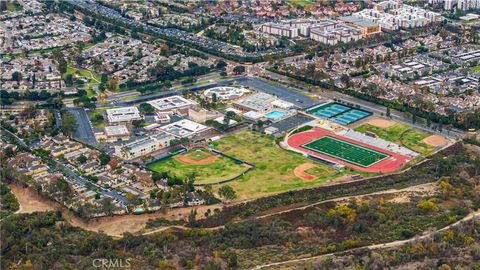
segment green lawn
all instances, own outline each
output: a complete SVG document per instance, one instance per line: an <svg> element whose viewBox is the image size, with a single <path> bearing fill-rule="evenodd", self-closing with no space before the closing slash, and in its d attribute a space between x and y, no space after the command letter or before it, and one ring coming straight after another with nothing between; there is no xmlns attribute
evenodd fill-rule
<svg viewBox="0 0 480 270"><path fill-rule="evenodd" d="M313 2L312 0L292 0L290 1L291 5L296 6L300 6L305 8L305 7L309 6L314 3Z"/></svg>
<svg viewBox="0 0 480 270"><path fill-rule="evenodd" d="M16 1L7 1L6 7L7 9L7 11L13 12L18 11L23 9L23 6Z"/></svg>
<svg viewBox="0 0 480 270"><path fill-rule="evenodd" d="M95 85L96 85L100 84L101 80L101 75L95 72L93 72L89 70L76 68L68 64L67 71L61 76L65 79L68 74L72 74L75 78L84 78L86 81L85 85L86 87L87 92L87 96L90 97L96 96L96 92L92 89L91 88Z"/></svg>
<svg viewBox="0 0 480 270"><path fill-rule="evenodd" d="M97 109L88 111L88 115L92 124L94 128L104 128L107 124L107 120L105 115L104 117L104 113L107 109L108 108L104 108L100 109ZM97 115L102 115L104 118L104 120L102 121L95 120Z"/></svg>
<svg viewBox="0 0 480 270"><path fill-rule="evenodd" d="M193 173L195 173L196 177L195 183L204 184L217 182L229 179L241 174L249 168L245 166L237 164L231 159L221 156L217 156L218 158L214 163L203 165L186 164L178 159L179 155L178 155L171 158L153 163L147 166L150 170L160 172L167 172L180 178L184 179ZM199 152L194 149L182 155L186 155L196 160L200 160L213 154L206 150Z"/></svg>
<svg viewBox="0 0 480 270"><path fill-rule="evenodd" d="M249 130L244 130L225 136L219 140L212 142L215 148L225 153L255 165L256 169L235 181L228 183L237 193L239 200L249 199L286 191L316 186L330 180L350 173L355 174L360 173L347 168L338 172L333 168L325 164L314 161L294 152L284 150L277 146L271 137ZM317 165L316 169L308 172L318 177L314 180L306 181L296 177L293 173L294 168L306 162L311 162Z"/></svg>
<svg viewBox="0 0 480 270"><path fill-rule="evenodd" d="M363 132L369 131L377 135L379 138L396 143L396 144L403 145L408 148L419 153L425 155L430 154L435 148L426 144L422 140L431 135L427 133L413 128L407 125L399 123L396 124L388 128L380 128L369 124L365 124L355 128L356 131Z"/></svg>
<svg viewBox="0 0 480 270"><path fill-rule="evenodd" d="M480 72L480 65L476 66L471 68L471 69L476 72Z"/></svg>
<svg viewBox="0 0 480 270"><path fill-rule="evenodd" d="M209 157L211 154L208 150L204 149L195 149L191 151L190 151L187 153L185 155L194 160L200 160Z"/></svg>
<svg viewBox="0 0 480 270"><path fill-rule="evenodd" d="M358 145L329 136L325 136L301 146L307 149L329 156L363 167L368 167L376 163L389 157L389 155Z"/></svg>

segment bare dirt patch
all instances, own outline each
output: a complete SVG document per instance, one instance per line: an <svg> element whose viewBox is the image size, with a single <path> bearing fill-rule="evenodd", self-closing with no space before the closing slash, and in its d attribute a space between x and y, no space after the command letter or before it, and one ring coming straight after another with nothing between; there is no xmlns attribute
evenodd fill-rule
<svg viewBox="0 0 480 270"><path fill-rule="evenodd" d="M29 213L38 212L55 211L59 205L57 203L41 196L34 191L28 188L23 187L18 184L10 184L8 186L19 202L20 208L16 213Z"/></svg>
<svg viewBox="0 0 480 270"><path fill-rule="evenodd" d="M218 156L212 154L212 155L209 156L205 158L197 160L191 158L185 155L181 155L174 157L179 161L187 164L198 165L205 165L213 163L218 159Z"/></svg>
<svg viewBox="0 0 480 270"><path fill-rule="evenodd" d="M446 145L448 141L447 140L445 137L438 135L432 135L423 139L422 141L427 144L435 147L440 146Z"/></svg>
<svg viewBox="0 0 480 270"><path fill-rule="evenodd" d="M395 123L394 121L381 118L376 118L369 120L367 123L380 128L388 128L394 125L395 125Z"/></svg>
<svg viewBox="0 0 480 270"><path fill-rule="evenodd" d="M293 170L295 176L301 178L302 180L309 181L313 180L317 178L317 176L306 173L305 171L313 168L317 166L316 165L312 163L308 162L300 165L295 168L294 171Z"/></svg>
<svg viewBox="0 0 480 270"><path fill-rule="evenodd" d="M110 217L104 217L92 219L87 223L81 219L72 215L73 214L63 213L63 214L66 219L71 225L82 228L86 230L97 232L102 232L110 236L116 237L120 237L127 232L134 234L142 233L145 232L145 227L148 220L160 217L170 220L186 220L192 210L197 210L197 218L203 218L206 211L209 209L213 210L222 206L218 205L212 205L208 206L204 205L204 206L193 207L172 209L168 210L164 213L160 212L149 214L116 216Z"/></svg>

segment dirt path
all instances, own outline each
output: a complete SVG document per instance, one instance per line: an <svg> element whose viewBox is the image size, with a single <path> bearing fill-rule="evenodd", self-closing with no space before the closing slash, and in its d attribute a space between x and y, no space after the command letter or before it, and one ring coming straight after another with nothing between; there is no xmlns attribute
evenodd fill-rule
<svg viewBox="0 0 480 270"><path fill-rule="evenodd" d="M352 199L359 199L371 196L388 194L403 193L415 193L426 194L424 193L432 194L435 190L435 183L427 183L409 187L402 189L391 189L367 194L355 195L343 197L336 198L327 200L324 200L303 206L272 213L267 214L260 216L255 217L255 219L260 219L282 214L287 213L294 211L307 209L307 208L326 203L330 202L334 202L345 201Z"/></svg>
<svg viewBox="0 0 480 270"><path fill-rule="evenodd" d="M25 188L18 184L9 184L8 186L17 199L19 206L19 210L16 211L16 213L31 213L36 212L55 211L59 206L59 204L41 196L36 192L28 188Z"/></svg>
<svg viewBox="0 0 480 270"><path fill-rule="evenodd" d="M433 235L437 233L457 226L462 223L466 222L472 219L480 218L480 211L476 211L471 213L462 219L454 223L440 229L433 231L429 232L425 232L423 235L404 240L399 240L391 242L379 244L375 244L351 249L346 251L350 251L362 250L366 248L371 250L378 249L382 249L399 247L406 244L433 237ZM322 259L326 257L335 255L337 253L330 253L306 258L289 260L280 262L272 263L257 266L253 269L259 269L280 267L286 264L294 264L300 262L308 261L313 260Z"/></svg>

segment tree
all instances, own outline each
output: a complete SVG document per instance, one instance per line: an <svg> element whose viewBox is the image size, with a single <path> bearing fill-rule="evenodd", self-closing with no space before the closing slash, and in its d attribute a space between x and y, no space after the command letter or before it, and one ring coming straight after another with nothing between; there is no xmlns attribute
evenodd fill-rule
<svg viewBox="0 0 480 270"><path fill-rule="evenodd" d="M101 209L108 215L112 217L115 209L115 204L113 203L113 199L108 197L104 197L101 201Z"/></svg>
<svg viewBox="0 0 480 270"><path fill-rule="evenodd" d="M387 107L386 113L386 117L391 118L391 112L389 107Z"/></svg>
<svg viewBox="0 0 480 270"><path fill-rule="evenodd" d="M226 62L222 60L218 60L216 64L216 68L218 69L222 69L226 67L227 65L227 63Z"/></svg>
<svg viewBox="0 0 480 270"><path fill-rule="evenodd" d="M82 154L83 155L80 155L77 159L77 160L80 164L84 164L87 160L87 157L86 156Z"/></svg>
<svg viewBox="0 0 480 270"><path fill-rule="evenodd" d="M61 124L61 128L64 134L70 136L72 132L76 131L78 127L78 125L74 116L74 115L67 111L64 111L63 110L61 120L62 118Z"/></svg>
<svg viewBox="0 0 480 270"><path fill-rule="evenodd" d="M143 103L139 105L139 108L142 113L146 115L151 115L153 114L155 110L153 106L148 103Z"/></svg>
<svg viewBox="0 0 480 270"><path fill-rule="evenodd" d="M103 166L107 165L110 161L111 159L109 155L107 153L103 152L99 155L99 160L101 165Z"/></svg>
<svg viewBox="0 0 480 270"><path fill-rule="evenodd" d="M119 163L118 159L115 157L111 158L111 159L108 164L112 170L113 169L114 169L118 167Z"/></svg>
<svg viewBox="0 0 480 270"><path fill-rule="evenodd" d="M245 66L239 65L240 66L236 66L233 68L233 72L238 75L239 74L240 74L244 73L246 69Z"/></svg>
<svg viewBox="0 0 480 270"><path fill-rule="evenodd" d="M412 124L415 124L417 119L416 120L416 116L415 112L413 113L412 114Z"/></svg>
<svg viewBox="0 0 480 270"><path fill-rule="evenodd" d="M427 200L422 200L417 204L417 208L423 212L427 213L430 212L434 212L438 211L438 208L434 202Z"/></svg>
<svg viewBox="0 0 480 270"><path fill-rule="evenodd" d="M15 81L20 82L22 79L22 74L20 72L16 71L12 73L12 80Z"/></svg>
<svg viewBox="0 0 480 270"><path fill-rule="evenodd" d="M102 73L101 78L101 83L105 85L108 83L108 75L106 73Z"/></svg>
<svg viewBox="0 0 480 270"><path fill-rule="evenodd" d="M225 199L230 200L235 199L236 197L236 193L231 186L227 185L220 187L218 194Z"/></svg>
<svg viewBox="0 0 480 270"><path fill-rule="evenodd" d="M67 74L65 78L65 84L68 86L72 86L73 84L73 75L71 74Z"/></svg>

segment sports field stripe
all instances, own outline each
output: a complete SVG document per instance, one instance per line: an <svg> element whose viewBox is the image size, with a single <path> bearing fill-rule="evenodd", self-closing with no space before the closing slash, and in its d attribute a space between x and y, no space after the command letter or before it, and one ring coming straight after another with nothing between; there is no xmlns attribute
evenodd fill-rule
<svg viewBox="0 0 480 270"><path fill-rule="evenodd" d="M363 167L369 167L391 156L384 153L355 144L339 139L329 136L325 136L315 140L301 146L312 151L325 154L331 157L337 158L344 161ZM346 149L345 145L351 146ZM337 150L341 149L341 151Z"/></svg>

